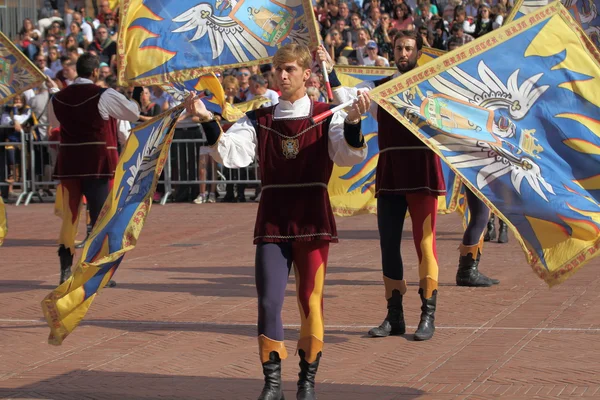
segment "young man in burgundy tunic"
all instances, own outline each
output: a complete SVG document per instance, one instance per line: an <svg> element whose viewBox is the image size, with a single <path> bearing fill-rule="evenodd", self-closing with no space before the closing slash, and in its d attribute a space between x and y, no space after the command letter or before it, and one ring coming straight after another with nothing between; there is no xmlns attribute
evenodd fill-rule
<svg viewBox="0 0 600 400"><path fill-rule="evenodd" d="M91 54L84 54L78 60L76 65L78 77L72 85L54 95L47 109L51 126L60 126L60 143L54 178L59 179L63 197L63 217L59 240L59 253L61 268L60 284L68 279L71 273L80 206L84 195L87 199L91 225L93 226L109 193L118 160L117 145L117 120L137 121L139 117L139 108L135 102L129 100L113 89L104 89L94 84L99 75L99 58Z"/></svg>
<svg viewBox="0 0 600 400"><path fill-rule="evenodd" d="M378 137L380 150L376 173L376 191L383 275L388 313L382 324L370 330L369 334L374 337L405 334L405 324L401 297L408 291L403 274L403 265L400 251L403 225L407 209L410 213L413 227L413 238L419 261L419 294L422 302L420 322L414 336L414 340L428 340L433 336L435 328L434 323L438 286L438 266L436 246L436 220L438 196L444 195L446 190L439 157L390 114L373 103L370 110L379 123ZM401 31L393 39L394 57L398 72L389 77L376 81L366 81L353 88L343 88L334 73L329 76L333 86L339 86L333 91L339 102L361 90L370 90L415 68L423 45L422 38L413 31ZM331 62L327 53L319 49L318 56L320 60ZM469 232L483 233L483 229L472 227ZM475 265L474 275L479 275Z"/></svg>
<svg viewBox="0 0 600 400"><path fill-rule="evenodd" d="M275 78L282 92L279 104L249 112L223 134L215 121L203 123L207 139L213 146L213 157L228 168L239 168L249 165L256 155L259 161L262 189L254 235L256 250L255 268L258 299L258 331L259 351L265 377L265 385L259 399L266 400L284 399L281 384L281 360L287 357L281 313L289 271L293 264L296 277L298 302L301 318L300 338L297 345L300 363L297 399L315 399L314 382L322 351L324 331L323 312L323 291L329 244L337 241L336 227L329 200L327 186L334 163L341 166L352 166L365 160L367 150L361 131L360 116L369 109L370 101L368 95L359 95L347 113L341 110L315 124L312 118L331 109L328 104L311 101L306 94L305 82L310 78L312 58L307 46L289 44L280 48L274 56ZM212 119L212 115L205 109L201 102L190 98L186 103L188 111L205 119Z"/></svg>

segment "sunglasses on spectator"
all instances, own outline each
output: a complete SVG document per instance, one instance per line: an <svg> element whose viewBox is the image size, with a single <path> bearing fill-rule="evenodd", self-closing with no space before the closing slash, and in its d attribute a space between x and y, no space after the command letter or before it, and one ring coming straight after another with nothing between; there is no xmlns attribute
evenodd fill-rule
<svg viewBox="0 0 600 400"><path fill-rule="evenodd" d="M216 78L217 77L221 77L221 74L219 73L215 73Z"/></svg>
<svg viewBox="0 0 600 400"><path fill-rule="evenodd" d="M250 76L250 73L246 72L238 72L238 76Z"/></svg>

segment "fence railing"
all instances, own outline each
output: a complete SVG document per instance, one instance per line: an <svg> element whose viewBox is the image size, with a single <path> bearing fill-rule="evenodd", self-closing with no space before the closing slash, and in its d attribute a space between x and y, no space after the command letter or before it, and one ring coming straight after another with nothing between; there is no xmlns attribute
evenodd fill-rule
<svg viewBox="0 0 600 400"><path fill-rule="evenodd" d="M256 185L260 184L258 165L254 163L246 168L236 169L229 169L213 161L207 150L205 139L174 139L162 174L158 182L161 195L160 204L165 205L169 199L173 199L178 190L189 189L197 185L205 184L209 192L211 185L216 185L216 190L220 193L225 193L227 185ZM0 191L7 187L21 190L15 204L29 205L35 198L40 202L44 202L43 192L50 193L49 189L58 185L59 181L52 179L52 174L58 153L59 141L39 141L33 140L30 134L21 132L20 142L0 142ZM12 170L15 175L19 172L19 179L11 183L6 181ZM8 166L10 151L20 155L14 158L14 167ZM37 128L47 126L42 124L33 126L32 131ZM202 172L206 168L206 175ZM203 174L206 178L200 179Z"/></svg>

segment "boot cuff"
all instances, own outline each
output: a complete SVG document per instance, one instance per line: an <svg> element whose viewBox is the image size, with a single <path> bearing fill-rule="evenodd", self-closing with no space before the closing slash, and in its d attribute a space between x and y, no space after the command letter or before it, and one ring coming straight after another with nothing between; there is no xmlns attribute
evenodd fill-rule
<svg viewBox="0 0 600 400"><path fill-rule="evenodd" d="M407 292L407 287L406 280L396 280L383 276L384 283L385 289L385 295L386 299L391 299L393 290L398 290L402 296Z"/></svg>
<svg viewBox="0 0 600 400"><path fill-rule="evenodd" d="M286 348L283 341L276 341L269 338L261 334L258 338L261 363L264 363L270 360L270 353L274 351L279 354L280 359L286 359L288 355Z"/></svg>
<svg viewBox="0 0 600 400"><path fill-rule="evenodd" d="M428 299L432 297L434 292L437 291L438 287L438 282L429 277L420 280L419 286L421 290L422 288L424 299Z"/></svg>
<svg viewBox="0 0 600 400"><path fill-rule="evenodd" d="M473 259L477 258L478 251L480 250L480 243L477 244L468 246L463 244L460 244L459 248L461 257L462 256L466 256L471 253Z"/></svg>
<svg viewBox="0 0 600 400"><path fill-rule="evenodd" d="M325 343L314 336L312 334L311 336L300 338L297 346L297 350L303 350L305 355L305 361L309 363L309 364L313 362L317 359L317 355L322 351L324 344Z"/></svg>

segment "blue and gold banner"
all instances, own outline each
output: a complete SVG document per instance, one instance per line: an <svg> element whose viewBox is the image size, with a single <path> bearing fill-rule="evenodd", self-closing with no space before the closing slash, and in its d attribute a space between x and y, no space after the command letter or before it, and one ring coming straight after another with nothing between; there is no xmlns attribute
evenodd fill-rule
<svg viewBox="0 0 600 400"><path fill-rule="evenodd" d="M529 15L500 28L425 65L407 73L372 91L372 99L388 111L441 157L471 190L511 227L524 251L527 261L538 275L551 286L560 283L593 257L600 254L600 111L600 54L567 10L557 1Z"/></svg>
<svg viewBox="0 0 600 400"><path fill-rule="evenodd" d="M6 236L7 232L7 218L5 205L1 196L0 197L0 246L2 245Z"/></svg>
<svg viewBox="0 0 600 400"><path fill-rule="evenodd" d="M177 0L122 0L122 14L118 46L119 84L157 85L172 82L183 82L200 76L215 68L219 69L268 63L279 47L287 43L302 43L313 49L319 45L319 37L311 0L207 0L203 2L193 2Z"/></svg>
<svg viewBox="0 0 600 400"><path fill-rule="evenodd" d="M176 123L183 110L183 105L177 107L135 127L131 133L116 169L113 187L105 203L98 219L83 249L81 258L77 264L71 277L47 296L41 303L44 314L51 331L48 340L50 344L59 345L77 326L84 317L95 297L112 277L123 259L124 255L135 247L152 203L152 197L167 157Z"/></svg>
<svg viewBox="0 0 600 400"><path fill-rule="evenodd" d="M562 0L561 2L570 12L573 17L582 27L596 47L600 49L600 17L598 14L598 9L600 5L600 0ZM517 0L510 14L506 19L505 23L511 22L524 16L548 4L548 0Z"/></svg>
<svg viewBox="0 0 600 400"><path fill-rule="evenodd" d="M13 97L31 88L39 86L45 79L45 75L15 46L0 30L0 104L6 103Z"/></svg>

